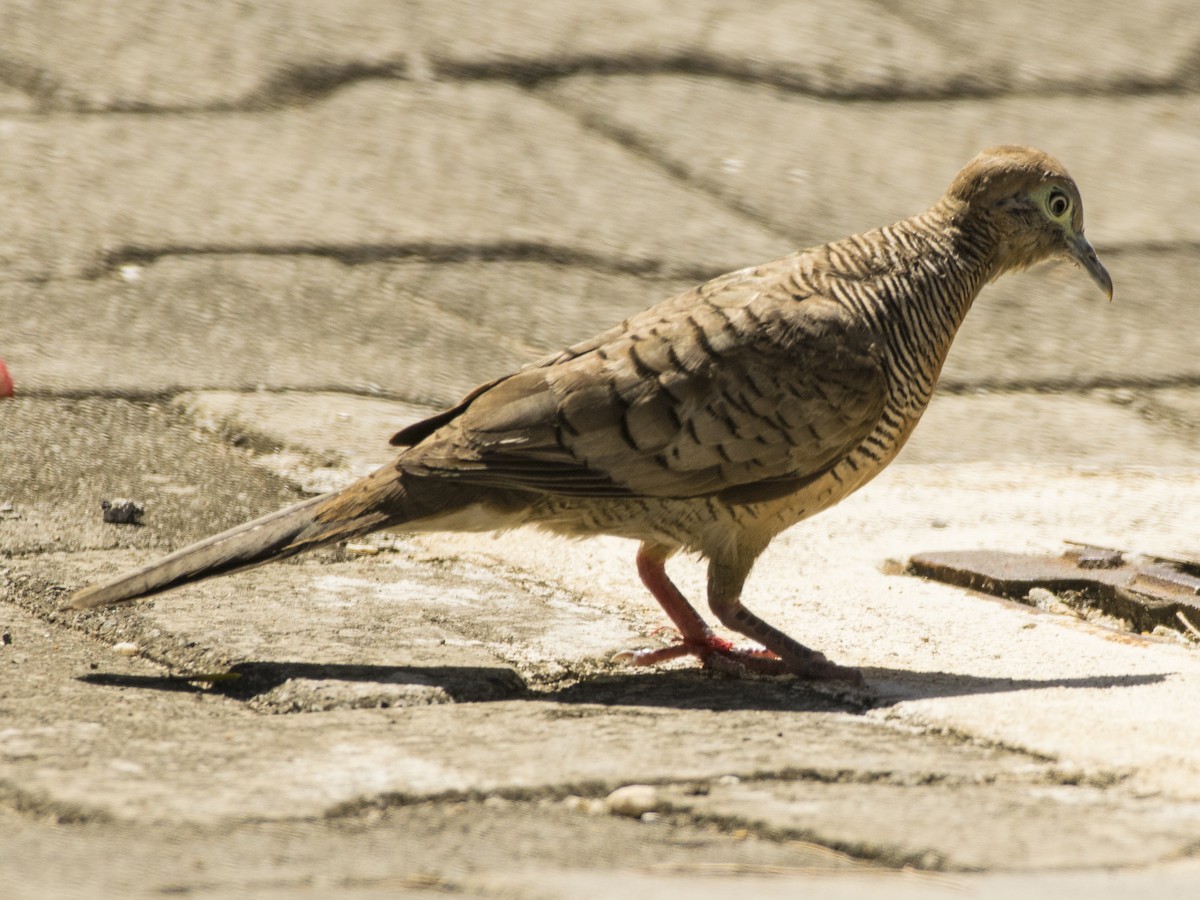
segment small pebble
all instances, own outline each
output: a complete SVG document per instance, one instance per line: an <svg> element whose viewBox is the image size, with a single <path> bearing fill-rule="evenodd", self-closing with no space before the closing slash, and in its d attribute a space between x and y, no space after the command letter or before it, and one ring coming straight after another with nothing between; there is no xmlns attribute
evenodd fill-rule
<svg viewBox="0 0 1200 900"><path fill-rule="evenodd" d="M144 505L129 499L119 498L111 500L101 500L101 505L103 521L107 523L118 524L139 524L138 520L144 513Z"/></svg>
<svg viewBox="0 0 1200 900"><path fill-rule="evenodd" d="M656 788L650 785L638 784L624 785L610 793L604 801L605 808L610 814L624 816L632 818L640 818L645 814L654 810L658 803L658 793Z"/></svg>
<svg viewBox="0 0 1200 900"><path fill-rule="evenodd" d="M132 642L120 642L113 645L113 650L117 653L124 656L134 656L138 654L139 648L137 644Z"/></svg>
<svg viewBox="0 0 1200 900"><path fill-rule="evenodd" d="M1058 602L1056 595L1052 592L1044 588L1034 587L1028 591L1026 598L1032 605L1042 608Z"/></svg>

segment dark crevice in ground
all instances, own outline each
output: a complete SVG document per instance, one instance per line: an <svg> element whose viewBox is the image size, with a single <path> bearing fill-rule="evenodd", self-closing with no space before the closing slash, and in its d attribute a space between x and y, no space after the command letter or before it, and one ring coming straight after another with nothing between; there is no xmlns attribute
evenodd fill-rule
<svg viewBox="0 0 1200 900"><path fill-rule="evenodd" d="M117 387L75 388L35 387L16 389L15 396L20 399L43 400L84 400L89 399L124 400L135 402L166 403L174 400L179 394L213 391L250 394L329 393L399 402L440 410L446 407L445 402L409 392L390 391L371 384L355 385L328 383L296 384L285 385L196 383L192 384L176 384L153 388L129 388Z"/></svg>
<svg viewBox="0 0 1200 900"><path fill-rule="evenodd" d="M406 80L408 67L405 61L323 63L319 62L282 68L269 77L260 87L240 97L172 105L120 98L106 102L96 102L66 85L41 66L10 60L0 60L0 83L28 96L35 104L34 114L67 113L90 115L123 114L148 115L186 115L206 113L242 113L301 106L316 102L341 89L366 80Z"/></svg>
<svg viewBox="0 0 1200 900"><path fill-rule="evenodd" d="M927 871L943 871L954 867L944 856L926 851L906 852L891 846L833 840L813 830L777 827L739 816L699 813L662 800L653 811L669 824L686 828L711 828L720 833L750 835L774 843L801 841L833 850L852 860L892 868L909 868ZM396 808L454 803L481 803L493 798L524 804L562 801L571 796L599 800L624 784L618 781L608 782L590 781L581 783L549 785L532 788L499 788L487 791L445 792L433 796L388 793L336 805L325 812L324 820L352 819ZM657 781L643 782L661 788L681 787L697 794L707 793L706 788L718 784L717 778L681 782Z"/></svg>
<svg viewBox="0 0 1200 900"><path fill-rule="evenodd" d="M572 116L582 127L619 146L636 157L648 163L672 179L682 184L689 190L703 194L725 209L750 220L753 224L798 246L804 243L803 235L790 233L751 202L725 191L721 184L698 176L684 165L659 152L652 142L643 139L635 130L623 128L602 115L592 114L568 104L558 103L543 95L549 104L559 111Z"/></svg>
<svg viewBox="0 0 1200 900"><path fill-rule="evenodd" d="M751 84L838 102L935 102L1008 98L1175 96L1200 92L1193 60L1185 59L1174 73L1162 77L1114 76L1103 78L1082 74L1077 78L1051 79L1028 85L1011 85L1003 72L985 78L967 71L939 82L887 84L840 83L821 72L796 71L787 66L741 58L718 56L701 51L688 51L667 55L638 53L564 55L544 58L477 61L430 60L428 78L452 82L499 81L529 88L576 76L644 76L681 75ZM371 80L419 80L407 58L378 61L315 62L285 67L270 75L261 86L238 98L171 105L119 99L102 104L85 97L36 64L14 61L0 62L0 82L33 99L37 114L50 113L171 115L205 113L248 112L301 106L319 101L344 88Z"/></svg>
<svg viewBox="0 0 1200 900"><path fill-rule="evenodd" d="M575 247L537 241L503 240L485 243L469 243L421 241L388 243L172 244L154 245L128 244L106 250L94 265L76 278L20 279L24 282L91 280L110 276L127 266L147 266L169 258L241 256L282 257L312 257L332 260L347 266L413 261L438 264L534 262L556 267L576 267L617 274L633 275L649 280L690 280L701 282L725 274L724 268L690 262L613 256ZM633 133L591 117L581 117L581 124L602 134L693 189L705 193L727 208L804 249L802 237L787 234L752 204L726 195L720 184L697 179L681 165L661 155ZM1106 258L1143 255L1200 255L1200 240L1181 239L1170 241L1112 242L1101 247ZM749 266L763 260L747 260Z"/></svg>
<svg viewBox="0 0 1200 900"><path fill-rule="evenodd" d="M0 808L9 809L27 818L47 820L59 825L75 825L93 823L109 823L113 819L107 812L53 799L37 792L30 792L9 782L0 780Z"/></svg>
<svg viewBox="0 0 1200 900"><path fill-rule="evenodd" d="M53 109L57 103L66 102L73 107L79 103L79 98L68 95L61 82L49 72L33 63L17 60L8 55L0 56L0 84L28 97L34 102L39 111Z"/></svg>
<svg viewBox="0 0 1200 900"><path fill-rule="evenodd" d="M763 840L778 844L799 840L841 853L852 860L894 868L908 867L938 872L948 865L940 855L934 858L928 853L907 853L891 847L833 841L815 831L773 827L760 822L739 817L697 813L662 801L654 811L672 825L688 828L711 828L721 833L751 834ZM524 804L562 801L571 796L600 800L624 783L619 781L607 782L590 781L581 783L550 785L533 788L502 788L486 791L447 792L433 796L390 793L337 805L326 811L324 818L328 820L352 819L396 808L451 803L481 803L493 798ZM697 793L706 793L705 787L717 784L717 779L685 782L653 781L644 783L663 788L684 787Z"/></svg>
<svg viewBox="0 0 1200 900"><path fill-rule="evenodd" d="M149 389L113 387L79 388L32 387L18 389L19 398L37 400L117 399L143 402L167 402L180 394L213 391L253 394L329 393L399 402L438 409L446 407L442 401L409 392L389 390L375 385L350 385L335 383L291 384L219 384L196 383L171 385ZM1101 390L1150 390L1200 387L1200 372L1157 376L1125 375L1084 375L1056 378L1020 379L943 379L936 390L945 395L998 394L1046 394L1079 395Z"/></svg>
<svg viewBox="0 0 1200 900"><path fill-rule="evenodd" d="M1196 78L1184 74L1158 78L1127 76L1104 79L1083 75L1076 79L1047 80L1040 84L1016 86L1005 84L1003 74L987 81L967 71L938 83L880 84L836 84L822 73L801 72L767 62L747 58L717 57L697 51L668 56L633 54L603 56L565 56L552 59L473 62L439 62L433 69L439 79L465 81L502 80L529 87L580 75L639 76L684 75L697 78L713 78L768 87L815 98L844 102L938 102L1016 97L1034 98L1069 97L1114 97L1156 95L1185 95L1197 92ZM1185 64L1180 71L1191 71Z"/></svg>
<svg viewBox="0 0 1200 900"><path fill-rule="evenodd" d="M1200 387L1200 373L1180 373L1176 374L1154 376L1144 375L1103 375L1085 374L1070 376L1054 377L999 379L945 379L939 383L937 390L943 394L962 395L980 393L990 393L1083 394L1103 389L1149 390L1182 387Z"/></svg>
<svg viewBox="0 0 1200 900"><path fill-rule="evenodd" d="M388 80L406 79L409 74L409 67L404 59L373 64L355 61L338 64L314 64L290 67L279 71L258 91L246 99L252 109L260 109L299 105L319 100L345 87L364 81L381 79Z"/></svg>
<svg viewBox="0 0 1200 900"><path fill-rule="evenodd" d="M322 244L318 243L272 244L127 245L107 251L95 268L84 275L91 279L105 276L125 266L149 265L165 258L216 256L253 256L276 257L305 256L325 258L350 266L408 260L442 264L469 262L534 262L563 267L580 267L619 274L629 274L648 278L705 280L724 273L722 269L659 260L613 257L568 246L530 241L499 241L491 243L471 244L422 242L378 244Z"/></svg>
<svg viewBox="0 0 1200 900"><path fill-rule="evenodd" d="M874 864L887 869L915 870L923 872L976 871L972 868L954 864L942 854L932 850L905 851L897 847L865 842L837 840L810 829L769 826L762 822L731 815L703 814L669 811L669 821L676 824L686 824L692 827L711 827L723 833L749 833L762 840L780 843L798 841L827 848L858 862Z"/></svg>

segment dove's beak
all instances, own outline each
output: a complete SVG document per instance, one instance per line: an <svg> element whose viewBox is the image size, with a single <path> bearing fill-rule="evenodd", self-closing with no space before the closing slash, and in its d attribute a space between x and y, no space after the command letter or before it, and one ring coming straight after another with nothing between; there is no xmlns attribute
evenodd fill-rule
<svg viewBox="0 0 1200 900"><path fill-rule="evenodd" d="M1083 234L1079 233L1068 238L1068 250L1072 259L1085 270L1096 284L1103 290L1110 302L1113 295L1113 286L1112 279L1104 266L1100 261L1095 250Z"/></svg>

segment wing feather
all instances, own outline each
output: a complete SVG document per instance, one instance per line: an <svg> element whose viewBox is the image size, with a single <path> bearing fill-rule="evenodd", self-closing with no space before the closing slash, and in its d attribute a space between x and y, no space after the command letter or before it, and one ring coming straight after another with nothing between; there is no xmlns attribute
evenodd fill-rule
<svg viewBox="0 0 1200 900"><path fill-rule="evenodd" d="M819 296L780 296L780 273L762 268L725 277L654 307L604 334L476 391L454 410L408 428L398 436L421 437L399 460L405 471L497 487L579 497L697 497L715 494L752 497L787 491L825 472L875 428L885 403L885 381L878 349L861 324L835 303Z"/></svg>

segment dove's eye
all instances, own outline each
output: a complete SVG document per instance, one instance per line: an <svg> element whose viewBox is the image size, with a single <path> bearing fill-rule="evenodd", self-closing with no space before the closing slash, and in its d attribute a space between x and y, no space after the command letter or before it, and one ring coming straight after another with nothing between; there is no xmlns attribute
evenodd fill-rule
<svg viewBox="0 0 1200 900"><path fill-rule="evenodd" d="M1070 209L1071 203L1069 197L1061 191L1055 190L1049 195L1047 207L1052 217L1056 218L1060 218L1066 214Z"/></svg>

